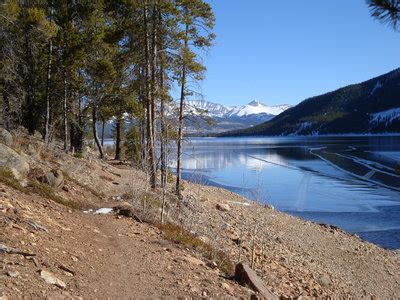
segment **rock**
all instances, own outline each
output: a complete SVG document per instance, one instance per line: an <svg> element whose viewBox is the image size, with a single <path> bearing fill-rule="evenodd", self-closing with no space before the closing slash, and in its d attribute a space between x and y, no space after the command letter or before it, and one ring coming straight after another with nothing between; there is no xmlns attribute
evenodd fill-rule
<svg viewBox="0 0 400 300"><path fill-rule="evenodd" d="M329 286L331 284L331 280L329 276L327 274L323 274L319 276L316 279L317 282L323 287Z"/></svg>
<svg viewBox="0 0 400 300"><path fill-rule="evenodd" d="M126 217L130 217L140 222L142 222L139 217L135 214L133 206L127 202L122 202L122 203L115 206L113 208L116 214L121 215Z"/></svg>
<svg viewBox="0 0 400 300"><path fill-rule="evenodd" d="M241 245L242 244L242 240L240 238L236 237L235 237L231 239L236 245Z"/></svg>
<svg viewBox="0 0 400 300"><path fill-rule="evenodd" d="M218 203L216 206L217 209L221 211L226 211L224 212L230 211L230 206L228 204Z"/></svg>
<svg viewBox="0 0 400 300"><path fill-rule="evenodd" d="M218 264L214 261L210 261L212 262L207 263L207 266L211 268L211 269L215 269L218 268Z"/></svg>
<svg viewBox="0 0 400 300"><path fill-rule="evenodd" d="M20 251L16 249L0 243L0 253L15 254L19 254L25 256L35 256L36 254L24 252L25 251Z"/></svg>
<svg viewBox="0 0 400 300"><path fill-rule="evenodd" d="M234 291L233 287L225 282L223 282L222 284L221 282L221 287L227 291L228 292L232 294L234 293Z"/></svg>
<svg viewBox="0 0 400 300"><path fill-rule="evenodd" d="M48 229L40 224L32 220L28 220L26 223L32 227L34 229L38 231L41 231L48 232Z"/></svg>
<svg viewBox="0 0 400 300"><path fill-rule="evenodd" d="M256 292L260 293L264 298L269 299L278 299L278 297L268 290L261 278L248 266L246 264L240 263L236 265L235 272L235 280L242 285L248 286L250 288Z"/></svg>
<svg viewBox="0 0 400 300"><path fill-rule="evenodd" d="M17 271L9 271L8 270L7 275L13 278L15 278L19 276L19 272Z"/></svg>
<svg viewBox="0 0 400 300"><path fill-rule="evenodd" d="M33 137L37 139L42 140L43 137L41 133L40 132L35 130L33 136Z"/></svg>
<svg viewBox="0 0 400 300"><path fill-rule="evenodd" d="M41 278L45 280L46 283L55 285L61 288L65 288L66 286L66 285L63 281L59 279L53 274L45 270L41 270L40 273Z"/></svg>
<svg viewBox="0 0 400 300"><path fill-rule="evenodd" d="M211 242L211 241L208 237L204 236L199 236L198 239L202 241L202 242L206 244L210 244Z"/></svg>
<svg viewBox="0 0 400 300"><path fill-rule="evenodd" d="M64 181L64 177L62 172L59 170L52 170L52 171L48 173L44 176L40 178L40 181L47 184L52 187L55 188L56 188L62 185Z"/></svg>
<svg viewBox="0 0 400 300"><path fill-rule="evenodd" d="M9 169L16 172L23 177L26 177L29 171L29 165L25 159L15 151L7 146L1 143L0 144L0 167L4 168Z"/></svg>
<svg viewBox="0 0 400 300"><path fill-rule="evenodd" d="M12 147L13 143L13 138L11 134L6 130L2 128L0 128L0 143L1 143L9 147Z"/></svg>
<svg viewBox="0 0 400 300"><path fill-rule="evenodd" d="M267 204L266 203L265 208L272 210L275 210L274 206Z"/></svg>
<svg viewBox="0 0 400 300"><path fill-rule="evenodd" d="M185 256L181 257L182 260L190 263L191 264L199 266L205 266L205 263L201 260L191 256Z"/></svg>

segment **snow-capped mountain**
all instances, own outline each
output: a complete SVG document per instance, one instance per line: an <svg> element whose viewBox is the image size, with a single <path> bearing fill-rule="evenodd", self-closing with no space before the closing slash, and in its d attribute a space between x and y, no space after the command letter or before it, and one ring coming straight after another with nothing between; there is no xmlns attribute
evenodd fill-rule
<svg viewBox="0 0 400 300"><path fill-rule="evenodd" d="M224 131L242 129L260 124L273 118L291 106L287 105L269 106L257 101L252 101L246 105L229 107L220 104L202 100L187 100L185 103L185 131L189 134L199 134L220 133ZM166 115L172 119L177 117L179 107L177 102L166 106ZM111 138L115 120L113 117L106 125L106 136ZM130 119L124 113L125 123L127 127L132 126ZM101 132L102 127L99 125L99 132Z"/></svg>
<svg viewBox="0 0 400 300"><path fill-rule="evenodd" d="M205 114L210 117L222 117L228 113L230 112L231 108L225 106L220 104L210 102L203 100L190 100L186 102L186 106L185 108L187 113L191 112L191 113L196 115Z"/></svg>
<svg viewBox="0 0 400 300"><path fill-rule="evenodd" d="M252 115L261 114L263 114L275 116L281 113L287 109L290 108L290 105L286 105L270 106L264 104L256 100L255 100L245 105L236 107L231 110L227 115L229 117L244 117Z"/></svg>
<svg viewBox="0 0 400 300"><path fill-rule="evenodd" d="M219 132L244 128L254 126L269 120L292 106L288 105L269 106L257 101L252 101L246 105L230 107L215 103L202 100L192 100L186 102L185 108L186 114L191 116L190 121L186 122L186 131L192 133L200 133ZM210 125L208 121L203 120L204 115L205 116L212 119L214 124Z"/></svg>
<svg viewBox="0 0 400 300"><path fill-rule="evenodd" d="M272 119L264 123L244 130L240 130L226 133L226 136L251 135L316 135L339 134L398 134L400 130L400 68L399 68L388 73L357 84L353 84L325 94L306 99L297 105L290 109L285 111Z"/></svg>
<svg viewBox="0 0 400 300"><path fill-rule="evenodd" d="M186 110L188 114L190 112L196 115L205 114L210 117L223 117L225 118L240 117L238 118L245 117L252 115L259 115L261 114L266 115L275 116L281 113L292 106L286 105L268 106L256 100L252 101L246 105L239 106L229 107L219 104L202 100L191 100L186 102Z"/></svg>

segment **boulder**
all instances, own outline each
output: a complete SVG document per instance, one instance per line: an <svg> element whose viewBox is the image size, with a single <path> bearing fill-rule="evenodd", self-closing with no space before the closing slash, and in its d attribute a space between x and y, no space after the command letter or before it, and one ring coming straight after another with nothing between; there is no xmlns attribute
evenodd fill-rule
<svg viewBox="0 0 400 300"><path fill-rule="evenodd" d="M271 292L265 285L261 278L247 265L243 263L240 263L236 265L235 272L235 280L242 285L247 286L256 292L257 292L262 295L265 299L278 299L278 297Z"/></svg>
<svg viewBox="0 0 400 300"><path fill-rule="evenodd" d="M142 222L140 218L135 214L134 207L130 204L127 202L123 202L113 207L114 212L118 215L122 215L123 216L132 218L139 222Z"/></svg>
<svg viewBox="0 0 400 300"><path fill-rule="evenodd" d="M11 133L6 130L2 128L0 128L0 143L1 143L9 147L11 147L13 144L13 138L11 134Z"/></svg>
<svg viewBox="0 0 400 300"><path fill-rule="evenodd" d="M22 177L26 177L26 176L29 171L29 165L25 159L15 151L4 144L0 143L0 167L12 170L14 170L19 173Z"/></svg>
<svg viewBox="0 0 400 300"><path fill-rule="evenodd" d="M56 188L62 185L64 181L64 177L62 172L59 170L52 170L45 175L43 176L39 179L41 182L45 183L54 188Z"/></svg>
<svg viewBox="0 0 400 300"><path fill-rule="evenodd" d="M53 274L52 273L45 270L41 270L40 273L41 278L43 278L44 279L46 283L55 285L61 288L65 288L66 286L66 285L63 281L59 279Z"/></svg>
<svg viewBox="0 0 400 300"><path fill-rule="evenodd" d="M35 130L33 136L33 137L37 139L42 140L43 137L41 133L40 132Z"/></svg>
<svg viewBox="0 0 400 300"><path fill-rule="evenodd" d="M316 278L316 280L322 287L326 287L330 285L331 284L331 280L329 276L330 275L324 274L321 275Z"/></svg>
<svg viewBox="0 0 400 300"><path fill-rule="evenodd" d="M20 275L18 271L8 271L7 274L9 277L15 278L19 276Z"/></svg>
<svg viewBox="0 0 400 300"><path fill-rule="evenodd" d="M226 211L224 212L230 211L230 206L228 204L218 203L216 206L217 209L221 211Z"/></svg>

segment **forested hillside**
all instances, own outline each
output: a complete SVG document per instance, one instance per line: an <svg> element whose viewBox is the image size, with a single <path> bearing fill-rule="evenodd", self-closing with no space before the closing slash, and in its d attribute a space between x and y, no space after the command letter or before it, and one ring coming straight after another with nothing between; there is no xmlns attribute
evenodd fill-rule
<svg viewBox="0 0 400 300"><path fill-rule="evenodd" d="M63 139L65 151L82 152L85 138L94 139L102 159L105 151L98 135L98 125L115 119L116 151L115 159L120 159L122 150L121 137L124 131L123 118L127 116L136 122L128 134L130 155L148 172L152 187L156 185L156 168L155 143L161 144L161 159L162 181L166 173L167 149L172 136L177 143L179 160L181 155L184 118L183 111L186 97L194 94L192 83L202 79L205 71L200 58L201 51L211 46L213 39L214 15L209 4L201 0L143 1L104 0L98 1L38 0L26 1L9 0L1 2L0 11L0 59L1 63L0 84L3 126L9 131L22 125L32 134L36 132L44 138L46 145L56 138ZM172 100L169 92L172 84L179 86L180 94L178 108L172 117L165 118L165 108ZM177 192L179 193L180 166L178 166Z"/></svg>
<svg viewBox="0 0 400 300"><path fill-rule="evenodd" d="M257 126L243 130L229 132L222 134L227 136L244 135L312 135L335 134L346 134L355 133L359 134L380 133L400 133L400 68L394 71L359 84L354 84L323 95L306 99L296 106L291 108L269 121Z"/></svg>

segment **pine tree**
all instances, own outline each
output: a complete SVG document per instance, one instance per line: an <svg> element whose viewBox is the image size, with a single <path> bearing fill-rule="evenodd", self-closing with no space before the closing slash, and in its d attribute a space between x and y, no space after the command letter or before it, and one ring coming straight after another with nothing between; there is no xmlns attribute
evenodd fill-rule
<svg viewBox="0 0 400 300"><path fill-rule="evenodd" d="M400 18L400 0L368 0L367 2L371 12L372 16L380 21L385 24L388 24L396 30L398 29L398 25Z"/></svg>
<svg viewBox="0 0 400 300"><path fill-rule="evenodd" d="M179 13L178 19L180 24L180 32L177 33L180 40L179 54L177 62L177 74L181 88L179 110L177 149L177 166L176 193L179 198L182 198L181 189L181 184L183 141L184 117L184 109L186 96L192 93L188 87L188 79L198 80L202 80L205 68L198 60L198 56L193 49L203 49L211 46L212 42L215 37L211 31L213 28L215 20L212 10L208 3L198 0L180 0L176 2Z"/></svg>

